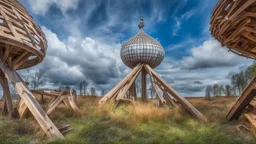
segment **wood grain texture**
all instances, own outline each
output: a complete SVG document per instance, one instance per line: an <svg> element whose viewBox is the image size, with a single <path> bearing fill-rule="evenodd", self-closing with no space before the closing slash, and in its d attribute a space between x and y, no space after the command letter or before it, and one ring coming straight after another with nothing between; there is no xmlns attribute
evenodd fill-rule
<svg viewBox="0 0 256 144"><path fill-rule="evenodd" d="M255 11L256 9L256 0L219 0L212 13L210 30L212 35L224 46L229 47L230 51L242 56L255 59L256 57L256 32L255 28L256 20L255 21L256 15Z"/></svg>

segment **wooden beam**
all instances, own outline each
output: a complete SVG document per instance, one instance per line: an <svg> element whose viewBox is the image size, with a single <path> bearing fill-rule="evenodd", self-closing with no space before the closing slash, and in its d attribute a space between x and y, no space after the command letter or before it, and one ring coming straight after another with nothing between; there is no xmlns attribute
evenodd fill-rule
<svg viewBox="0 0 256 144"><path fill-rule="evenodd" d="M24 100L22 99L20 99L18 110L19 115L20 119L23 119L29 110L28 109L26 105Z"/></svg>
<svg viewBox="0 0 256 144"><path fill-rule="evenodd" d="M161 77L156 74L150 66L146 64L145 66L146 70L151 72L153 77L164 87L166 91L170 93L175 99L179 101L179 103L193 115L197 118L202 121L207 121L207 118L200 112L190 103L183 97L180 95L164 81Z"/></svg>
<svg viewBox="0 0 256 144"><path fill-rule="evenodd" d="M99 104L102 104L106 102L109 98L113 97L114 94L122 87L123 87L123 86L130 78L131 77L134 75L141 65L142 64L138 64L127 76L123 79L111 90L102 98L101 99L99 102Z"/></svg>
<svg viewBox="0 0 256 144"><path fill-rule="evenodd" d="M132 78L131 76L131 78L121 91L119 93L116 99L117 101L124 98L125 95L130 88L137 78L143 67L143 65L140 66L140 67L135 74L135 76L134 74Z"/></svg>
<svg viewBox="0 0 256 144"><path fill-rule="evenodd" d="M3 97L6 103L7 111L8 111L8 115L11 117L15 117L15 112L13 106L12 100L9 88L8 82L3 72L0 69L0 80L1 78L0 82L2 86L3 92Z"/></svg>
<svg viewBox="0 0 256 144"><path fill-rule="evenodd" d="M141 71L141 97L142 101L147 102L147 87L146 76L147 74L145 69L144 67Z"/></svg>
<svg viewBox="0 0 256 144"><path fill-rule="evenodd" d="M228 120L238 119L242 112L246 107L252 100L256 95L256 77L254 77L252 81L249 84L244 90L239 98L236 102L232 107L230 111L229 112L226 117L227 117Z"/></svg>
<svg viewBox="0 0 256 144"><path fill-rule="evenodd" d="M50 104L48 108L47 109L46 113L49 115L58 105L62 100L63 102L64 97L65 98L63 94L63 92L61 92L57 98L51 103Z"/></svg>
<svg viewBox="0 0 256 144"><path fill-rule="evenodd" d="M41 127L49 138L54 139L59 138L57 139L64 138L64 137L53 123L49 118L42 108L33 95L27 87L23 81L19 76L17 72L11 69L5 64L0 59L0 67L5 74L6 74L7 78L13 85L16 89L17 92L26 105L30 111Z"/></svg>
<svg viewBox="0 0 256 144"><path fill-rule="evenodd" d="M75 101L76 96L76 92L77 91L73 90L69 92L71 93L68 95L68 100L71 107L76 113L78 116L82 116L82 112L81 111L78 107L76 103L76 99Z"/></svg>
<svg viewBox="0 0 256 144"><path fill-rule="evenodd" d="M153 77L151 72L149 71L147 70L149 69L146 69L148 74L149 74L151 82L151 83L153 86L153 87L155 90L160 102L160 105L162 105L166 103L165 99L162 97L156 85L155 80Z"/></svg>

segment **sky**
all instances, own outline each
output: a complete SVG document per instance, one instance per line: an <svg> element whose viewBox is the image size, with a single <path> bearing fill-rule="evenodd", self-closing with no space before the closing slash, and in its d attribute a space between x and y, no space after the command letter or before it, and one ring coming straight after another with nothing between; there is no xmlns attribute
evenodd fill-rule
<svg viewBox="0 0 256 144"><path fill-rule="evenodd" d="M34 19L42 28L48 40L48 47L47 54L43 62L31 68L29 72L31 74L40 68L46 70L47 84L42 88L55 88L61 85L69 85L74 88L84 79L90 82L88 88L95 87L98 91L103 90L108 91L116 85L131 69L124 65L120 57L120 50L123 43L139 32L138 26L141 15L143 16L145 24L144 29L145 32L160 42L165 50L165 57L162 63L154 70L176 90L185 97L194 96L204 96L204 91L206 86L216 83L225 85L230 83L230 75L245 69L249 65L254 61L236 55L230 52L211 36L209 29L210 23L211 12L218 0L19 0L29 12Z"/></svg>

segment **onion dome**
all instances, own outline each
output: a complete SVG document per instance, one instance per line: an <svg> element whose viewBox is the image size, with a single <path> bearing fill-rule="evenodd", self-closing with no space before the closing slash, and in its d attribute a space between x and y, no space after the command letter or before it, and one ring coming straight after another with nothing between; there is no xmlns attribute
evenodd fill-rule
<svg viewBox="0 0 256 144"><path fill-rule="evenodd" d="M142 63L147 64L153 68L157 67L161 63L164 58L165 53L163 48L159 42L151 37L152 36L147 35L142 28L143 28L144 24L143 19L141 19L141 21L139 25L140 30L141 29L138 34L137 34L131 38L126 42L122 45L121 52L120 51L121 58L125 65L126 65L131 68L134 68L137 64Z"/></svg>

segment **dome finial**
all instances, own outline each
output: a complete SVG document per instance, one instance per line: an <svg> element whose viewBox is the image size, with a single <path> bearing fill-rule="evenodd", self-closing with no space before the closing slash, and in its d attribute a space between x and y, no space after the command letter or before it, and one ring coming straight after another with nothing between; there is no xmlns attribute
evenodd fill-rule
<svg viewBox="0 0 256 144"><path fill-rule="evenodd" d="M142 16L140 19L140 22L138 26L140 30L141 29L144 27L144 20Z"/></svg>

